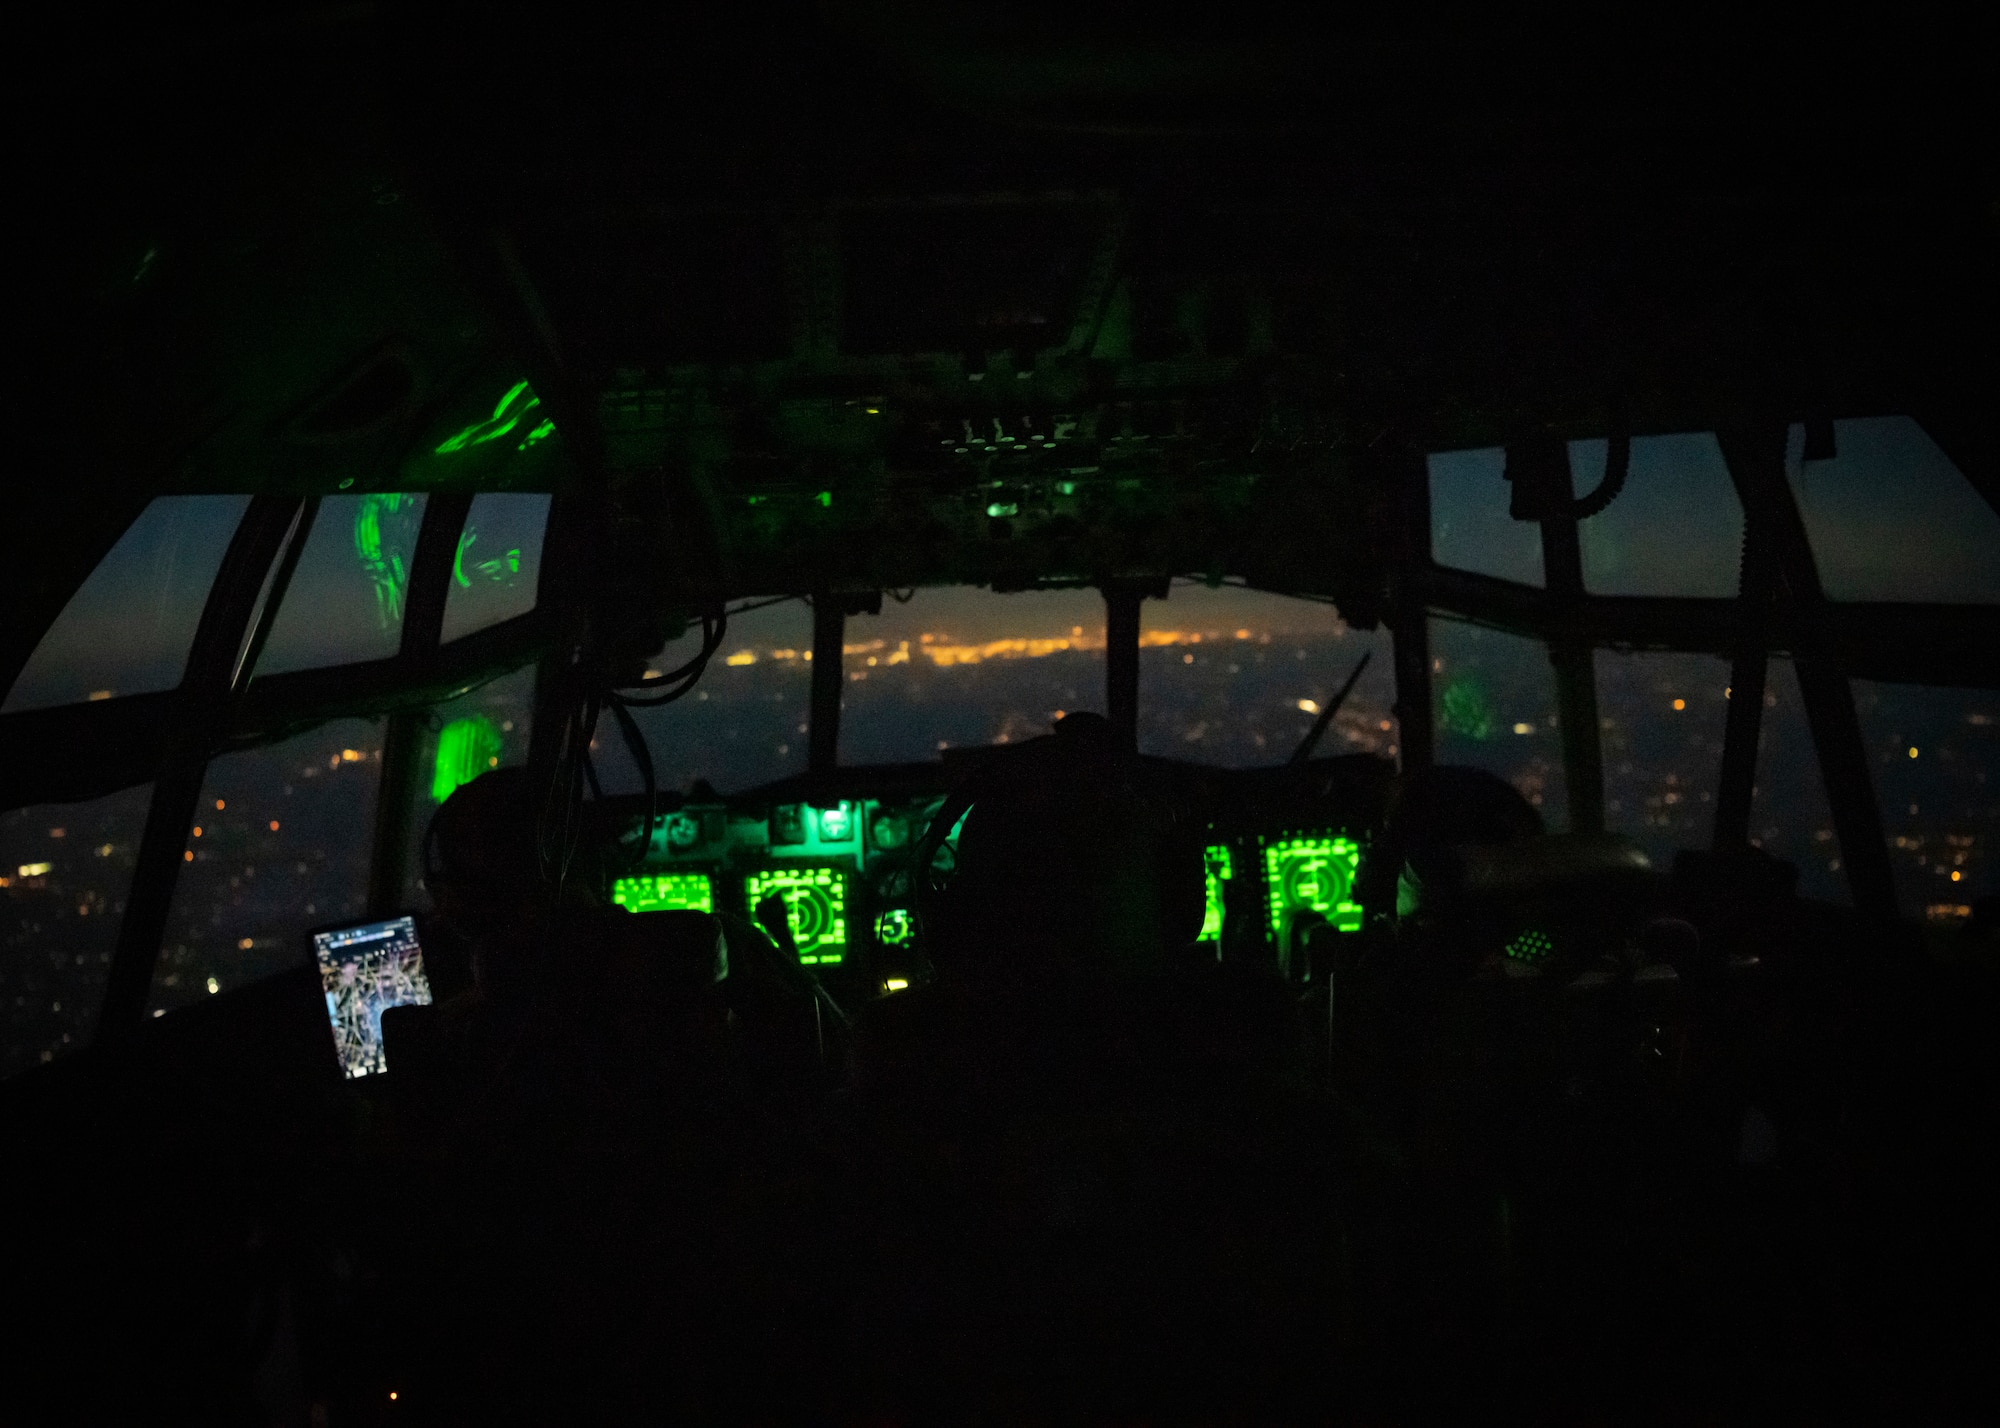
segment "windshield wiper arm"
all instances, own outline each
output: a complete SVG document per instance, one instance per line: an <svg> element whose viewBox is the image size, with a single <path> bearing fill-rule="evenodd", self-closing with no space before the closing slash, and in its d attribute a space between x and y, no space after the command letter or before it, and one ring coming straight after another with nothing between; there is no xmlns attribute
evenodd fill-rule
<svg viewBox="0 0 2000 1428"><path fill-rule="evenodd" d="M1372 657L1372 650L1365 652L1350 674L1339 692L1319 714L1314 724L1287 761L1287 766L1297 766L1307 761L1354 687Z"/></svg>

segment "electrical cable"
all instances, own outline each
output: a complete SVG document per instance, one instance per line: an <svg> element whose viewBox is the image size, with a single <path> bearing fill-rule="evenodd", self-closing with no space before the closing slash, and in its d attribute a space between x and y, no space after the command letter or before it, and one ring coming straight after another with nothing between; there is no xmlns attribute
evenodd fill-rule
<svg viewBox="0 0 2000 1428"><path fill-rule="evenodd" d="M613 693L611 708L627 746L641 774L646 802L645 820L631 860L632 866L637 866L644 858L651 844L657 821L657 776L646 738L625 701ZM593 796L602 801L603 795L596 782L593 768L592 773Z"/></svg>
<svg viewBox="0 0 2000 1428"><path fill-rule="evenodd" d="M698 679L720 646L727 629L727 613L703 614L703 638L700 650L684 664L664 674L650 675L636 684L620 686L617 696L622 703L647 706L669 703L685 694ZM623 693L628 689L659 690L663 692L652 698Z"/></svg>
<svg viewBox="0 0 2000 1428"><path fill-rule="evenodd" d="M701 614L702 638L698 651L680 666L627 685L614 684L600 664L581 658L567 672L573 686L556 746L554 776L537 822L538 849L543 875L560 903L576 854L586 794L595 803L606 797L592 752L599 718L608 705L641 779L647 812L630 860L635 865L645 857L658 823L658 779L648 741L631 710L635 707L657 708L684 697L697 683L725 639L730 611L717 607Z"/></svg>

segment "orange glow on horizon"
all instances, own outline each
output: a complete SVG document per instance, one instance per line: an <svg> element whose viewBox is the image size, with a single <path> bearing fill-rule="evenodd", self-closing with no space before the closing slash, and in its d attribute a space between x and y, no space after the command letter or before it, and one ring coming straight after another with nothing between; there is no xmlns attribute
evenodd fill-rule
<svg viewBox="0 0 2000 1428"><path fill-rule="evenodd" d="M880 666L909 663L913 654L920 654L936 668L978 664L989 660L1034 659L1067 652L1092 653L1104 650L1107 639L1102 628L1092 631L1073 625L1068 635L1016 636L971 641L938 631L921 632L914 641L877 638L844 642L843 655L876 660ZM1236 629L1157 629L1141 631L1138 643L1143 650L1230 641L1268 644L1285 632ZM724 667L750 667L767 660L785 663L810 662L810 651L790 646L760 650L743 647L723 658Z"/></svg>

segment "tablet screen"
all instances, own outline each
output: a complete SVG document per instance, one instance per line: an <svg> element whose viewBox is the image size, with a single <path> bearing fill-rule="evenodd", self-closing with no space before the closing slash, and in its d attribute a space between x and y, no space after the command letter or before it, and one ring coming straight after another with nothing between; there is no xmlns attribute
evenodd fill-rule
<svg viewBox="0 0 2000 1428"><path fill-rule="evenodd" d="M432 999L413 918L407 916L313 933L313 937L336 1048L346 1077L351 1079L386 1070L381 1027L382 1012L392 1006L429 1004Z"/></svg>

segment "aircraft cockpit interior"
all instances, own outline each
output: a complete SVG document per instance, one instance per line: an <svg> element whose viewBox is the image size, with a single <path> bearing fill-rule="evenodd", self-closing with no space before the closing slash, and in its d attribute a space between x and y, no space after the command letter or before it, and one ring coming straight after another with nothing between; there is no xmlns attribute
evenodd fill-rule
<svg viewBox="0 0 2000 1428"><path fill-rule="evenodd" d="M697 8L377 0L192 14L37 13L21 32L8 560L0 571L0 1103L16 1329L1 1337L0 1417L25 1423L1020 1423L1989 1421L2000 933L2000 190L1976 36L1918 16L1423 17L1391 7L836 0Z"/></svg>

